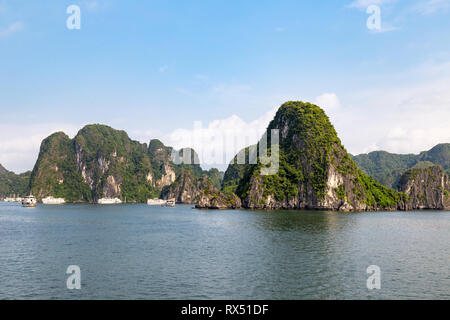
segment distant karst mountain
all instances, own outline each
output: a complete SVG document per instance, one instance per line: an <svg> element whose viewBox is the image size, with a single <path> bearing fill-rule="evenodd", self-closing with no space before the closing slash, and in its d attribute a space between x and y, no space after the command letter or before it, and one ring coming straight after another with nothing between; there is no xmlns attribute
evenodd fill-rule
<svg viewBox="0 0 450 320"><path fill-rule="evenodd" d="M17 196L23 196L27 194L29 190L29 181L31 173L30 171L20 174L16 174L13 172L6 170L0 163L0 197Z"/></svg>
<svg viewBox="0 0 450 320"><path fill-rule="evenodd" d="M450 175L450 143L436 145L431 150L422 152L418 155L410 154L395 154L384 151L377 151L366 154L357 155L352 157L356 164L365 172L384 185L393 188L397 188L400 178L408 169L412 168L422 162L426 162L442 166L446 173Z"/></svg>
<svg viewBox="0 0 450 320"><path fill-rule="evenodd" d="M160 140L152 140L148 145L130 139L125 131L117 130L107 126L97 124L84 126L72 140L62 132L54 133L42 142L38 159L31 174L30 184L32 193L40 199L49 196L60 197L72 202L93 202L103 197L112 198L116 197L128 202L144 202L149 198L159 197L163 189L168 188L179 179L183 179L181 172L189 171L193 177L191 192L197 192L197 179L211 179L211 183L220 184L216 179L215 172L203 171L198 164L176 164L171 160L172 147L166 147ZM177 152L181 159L184 152L191 152L191 149L184 149ZM192 152L194 159L196 154Z"/></svg>
<svg viewBox="0 0 450 320"><path fill-rule="evenodd" d="M406 210L429 209L435 209L446 210L450 209L450 177L445 172L443 168L439 165L424 165L420 165L406 171L399 180L398 189L408 195L408 198L406 202Z"/></svg>

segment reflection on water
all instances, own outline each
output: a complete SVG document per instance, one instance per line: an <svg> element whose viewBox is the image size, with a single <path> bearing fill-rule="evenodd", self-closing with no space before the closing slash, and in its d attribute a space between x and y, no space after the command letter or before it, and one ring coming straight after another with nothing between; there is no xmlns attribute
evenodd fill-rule
<svg viewBox="0 0 450 320"><path fill-rule="evenodd" d="M253 211L259 213L257 222L262 228L276 232L293 231L298 231L308 233L323 233L330 229L335 230L345 227L345 224L352 222L347 219L339 219L339 217L343 217L343 214L333 212L321 211L291 211L279 210L277 211Z"/></svg>
<svg viewBox="0 0 450 320"><path fill-rule="evenodd" d="M349 299L450 298L450 273L448 267L450 247L450 212L389 212L345 214L315 211L199 211L183 204L173 208L150 207L145 205L96 206L92 205L39 206L30 210L14 204L0 203L0 298L126 299ZM79 265L82 272L82 290L70 291L65 287L67 265ZM366 287L366 268L373 264L380 266L382 273L382 290L369 291Z"/></svg>

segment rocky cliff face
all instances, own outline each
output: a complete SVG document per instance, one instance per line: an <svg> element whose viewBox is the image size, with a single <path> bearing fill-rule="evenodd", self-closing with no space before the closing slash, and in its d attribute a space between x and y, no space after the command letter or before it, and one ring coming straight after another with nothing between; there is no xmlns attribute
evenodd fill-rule
<svg viewBox="0 0 450 320"><path fill-rule="evenodd" d="M408 210L427 209L450 210L450 179L441 166L436 165L429 167L419 167L408 170L401 178L399 184L399 190L408 195L408 198L406 202L406 209Z"/></svg>
<svg viewBox="0 0 450 320"><path fill-rule="evenodd" d="M32 173L31 181L32 191L39 199L49 195L64 198L68 201L94 201L103 197L113 198L117 197L127 201L144 201L156 192L148 178L152 175L152 169L146 145L130 139L124 131L119 131L103 125L89 125L80 130L74 139L70 139L66 134L60 132L52 135L43 141L38 159Z"/></svg>
<svg viewBox="0 0 450 320"><path fill-rule="evenodd" d="M51 195L55 197L63 197L70 201L92 201L92 192L83 180L83 178L77 170L76 155L74 143L67 135L62 132L57 132L42 141L38 159L31 174L30 183L32 194L39 198L43 198Z"/></svg>
<svg viewBox="0 0 450 320"><path fill-rule="evenodd" d="M233 194L226 194L218 190L210 183L205 187L201 191L197 199L196 203L196 208L201 209L237 209L241 208L242 204L241 205L241 200L237 195Z"/></svg>
<svg viewBox="0 0 450 320"><path fill-rule="evenodd" d="M279 169L275 175L261 175L264 164L239 164L232 162L225 174L223 185L223 190L226 194L235 191L237 196L242 200L242 207L253 209L309 209L353 211L392 209L400 209L404 206L402 201L403 195L394 190L385 187L360 171L350 157L338 138L334 128L325 114L319 107L308 103L298 102L288 102L280 107L273 120L269 125L266 133L268 144L267 150L261 150L271 154L272 150L270 139L271 130L278 129L280 134L279 151ZM248 161L248 152L245 148L245 155ZM206 199L201 203L208 203Z"/></svg>
<svg viewBox="0 0 450 320"><path fill-rule="evenodd" d="M160 190L165 187L172 184L176 178L176 173L172 162L170 157L171 157L172 147L166 147L160 140L154 139L150 141L148 151L151 160L151 164L153 168L153 175L148 179L152 180L152 185L156 188Z"/></svg>
<svg viewBox="0 0 450 320"><path fill-rule="evenodd" d="M175 198L177 202L188 204L196 204L200 198L202 191L210 186L212 186L216 191L218 185L220 189L220 172L216 169L212 169L208 171L195 172L195 171L188 168L181 168L181 171L174 183L167 187L163 188L161 195L162 199L168 199Z"/></svg>
<svg viewBox="0 0 450 320"><path fill-rule="evenodd" d="M220 186L220 174L218 170L203 171L198 163L198 157L194 150L187 148L174 152L175 158L192 155L191 164L179 163L172 161L172 148L165 146L160 140L151 140L149 146L130 139L124 131L116 130L104 125L88 125L81 129L73 140L61 132L51 135L42 142L39 157L33 170L31 180L32 192L40 199L50 195L63 198L67 201L86 201L93 202L103 197L110 198L116 197L128 202L145 202L149 198L159 197L163 189L165 197L175 197L180 202L192 203L199 192L199 188L203 187L201 177L206 176L208 180Z"/></svg>
<svg viewBox="0 0 450 320"><path fill-rule="evenodd" d="M141 202L153 195L155 191L148 178L152 173L152 168L150 158L147 152L147 146L136 141L131 140L124 131L115 130L107 126L99 125L90 125L83 128L74 139L74 144L76 152L76 166L84 181L92 191L94 200L104 197L111 198L117 197L130 202Z"/></svg>
<svg viewBox="0 0 450 320"><path fill-rule="evenodd" d="M199 196L202 189L206 187L208 177L203 175L203 178L196 178L190 170L183 169L180 175L173 184L163 189L161 195L163 199L170 199L175 198L177 202L189 204L193 204L197 201Z"/></svg>
<svg viewBox="0 0 450 320"><path fill-rule="evenodd" d="M268 137L272 129L278 129L280 133L280 164L278 172L274 175L260 176L261 164L249 166L244 177L240 182L237 191L242 200L243 206L249 208L274 209L310 209L352 211L391 209L397 209L400 200L402 195L377 183L371 178L362 173L351 159L342 144L324 111L317 106L308 103L298 102L289 102L281 106L267 130Z"/></svg>

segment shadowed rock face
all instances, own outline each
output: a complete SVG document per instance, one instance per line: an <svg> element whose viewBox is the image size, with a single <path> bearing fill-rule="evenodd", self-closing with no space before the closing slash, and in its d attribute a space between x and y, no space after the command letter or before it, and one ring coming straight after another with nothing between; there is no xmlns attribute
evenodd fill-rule
<svg viewBox="0 0 450 320"><path fill-rule="evenodd" d="M204 189L207 179L206 175L203 179L197 179L191 171L183 169L180 175L173 184L168 187L163 189L161 196L164 199L176 199L177 202L188 204L194 204L198 198L203 187Z"/></svg>
<svg viewBox="0 0 450 320"><path fill-rule="evenodd" d="M401 178L399 182L399 190L407 194L409 198L406 202L406 210L428 209L449 210L450 208L450 181L449 177L441 166L434 166L423 168L414 168L407 171Z"/></svg>
<svg viewBox="0 0 450 320"><path fill-rule="evenodd" d="M237 209L241 208L241 199L234 194L226 194L216 189L212 184L208 184L207 187L203 188L200 193L197 199L197 203L196 208L201 209Z"/></svg>

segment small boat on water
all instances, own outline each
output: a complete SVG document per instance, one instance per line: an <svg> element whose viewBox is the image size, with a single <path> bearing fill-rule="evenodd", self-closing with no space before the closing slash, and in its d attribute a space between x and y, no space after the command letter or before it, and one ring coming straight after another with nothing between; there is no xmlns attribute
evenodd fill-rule
<svg viewBox="0 0 450 320"><path fill-rule="evenodd" d="M170 207L175 207L175 203L176 203L175 199L168 199L170 200L166 200L165 202L166 203L161 206Z"/></svg>
<svg viewBox="0 0 450 320"><path fill-rule="evenodd" d="M120 199L116 198L102 198L97 201L98 204L107 205L117 204L121 204L123 202Z"/></svg>
<svg viewBox="0 0 450 320"><path fill-rule="evenodd" d="M158 199L154 198L156 199L148 199L147 202L148 205L161 205L161 206L165 204L166 202L167 201L162 199Z"/></svg>
<svg viewBox="0 0 450 320"><path fill-rule="evenodd" d="M47 197L42 199L42 203L48 205L58 205L63 204L65 203L65 199L61 198L55 198L51 196Z"/></svg>
<svg viewBox="0 0 450 320"><path fill-rule="evenodd" d="M36 207L37 203L37 201L35 197L31 195L24 197L21 202L23 207Z"/></svg>

